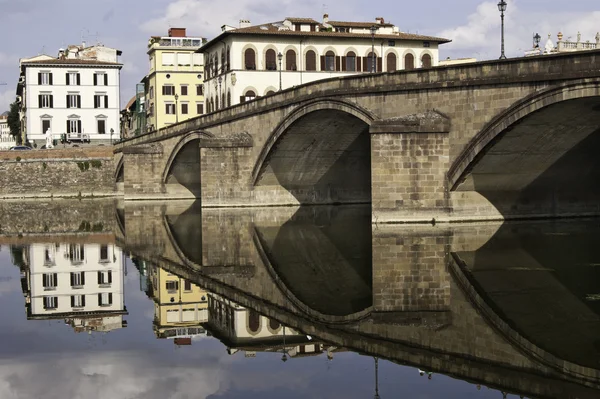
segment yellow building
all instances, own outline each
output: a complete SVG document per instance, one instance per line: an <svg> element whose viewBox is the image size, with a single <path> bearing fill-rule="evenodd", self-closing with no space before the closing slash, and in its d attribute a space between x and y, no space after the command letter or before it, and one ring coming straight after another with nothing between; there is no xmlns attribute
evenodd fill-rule
<svg viewBox="0 0 600 399"><path fill-rule="evenodd" d="M168 37L153 37L149 40L148 49L150 68L148 75L144 77L148 132L204 114L204 101L203 74L204 56L200 53L195 53L207 40L199 37L186 37L186 28L170 28Z"/></svg>
<svg viewBox="0 0 600 399"><path fill-rule="evenodd" d="M150 266L148 278L151 283L150 293L154 301L154 331L157 337L174 339L176 344L189 344L194 336L205 335L205 329L200 325L208 320L208 296L207 292L184 278L179 277L157 266Z"/></svg>

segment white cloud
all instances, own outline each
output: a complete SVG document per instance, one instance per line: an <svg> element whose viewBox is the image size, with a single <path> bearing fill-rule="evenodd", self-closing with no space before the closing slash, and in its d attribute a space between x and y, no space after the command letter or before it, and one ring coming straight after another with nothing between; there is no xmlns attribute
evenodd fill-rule
<svg viewBox="0 0 600 399"><path fill-rule="evenodd" d="M541 46L543 47L550 33L554 44L556 44L556 36L559 31L563 32L565 39L569 37L576 41L577 32L581 32L582 41L595 41L595 35L600 27L597 22L600 17L600 12L572 13L562 11L550 12L525 10L520 7L518 2L511 2L505 16L505 46L507 56L514 57L523 56L524 52L532 48L532 37L534 33L539 33L542 37ZM438 36L450 38L453 42L442 47L443 52L453 51L460 56L473 56L479 59L496 59L500 54L500 14L498 10L496 1L486 1L478 5L475 11L469 16L466 24L446 29L438 33Z"/></svg>
<svg viewBox="0 0 600 399"><path fill-rule="evenodd" d="M286 16L303 16L310 15L321 8L315 0L309 0L302 2L290 0L283 0L276 3L267 1L243 0L236 1L234 6L229 2L217 2L209 0L174 0L166 8L162 16L149 20L141 25L142 31L152 35L165 35L169 27L186 27L189 33L209 37L213 37L219 33L221 26L225 24L236 25L240 19L249 19L256 24L281 20Z"/></svg>

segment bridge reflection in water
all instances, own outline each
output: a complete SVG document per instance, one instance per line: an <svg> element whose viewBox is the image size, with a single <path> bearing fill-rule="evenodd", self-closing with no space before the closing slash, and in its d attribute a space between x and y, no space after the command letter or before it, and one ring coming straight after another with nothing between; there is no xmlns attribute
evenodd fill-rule
<svg viewBox="0 0 600 399"><path fill-rule="evenodd" d="M201 209L198 204L173 203L163 205L128 203L117 214L117 243L133 256L190 281L208 292L209 302L205 327L232 349L253 351L252 340L241 340L232 330L237 309L248 309L257 324L270 325L271 331L287 326L290 340L305 344L307 335L324 348L343 348L528 397L591 398L600 395L600 301L600 256L595 250L600 224L598 220L585 221L429 226L371 226L369 206L243 209ZM287 348L285 342L276 341L268 349Z"/></svg>

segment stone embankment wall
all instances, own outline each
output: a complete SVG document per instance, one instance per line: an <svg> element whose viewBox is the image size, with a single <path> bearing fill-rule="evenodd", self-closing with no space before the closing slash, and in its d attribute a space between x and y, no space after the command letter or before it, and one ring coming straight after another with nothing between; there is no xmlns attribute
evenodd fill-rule
<svg viewBox="0 0 600 399"><path fill-rule="evenodd" d="M38 198L61 197L98 196L108 196L115 195L114 166L112 147L95 147L93 148L41 150L35 151L6 151L0 152L0 198Z"/></svg>

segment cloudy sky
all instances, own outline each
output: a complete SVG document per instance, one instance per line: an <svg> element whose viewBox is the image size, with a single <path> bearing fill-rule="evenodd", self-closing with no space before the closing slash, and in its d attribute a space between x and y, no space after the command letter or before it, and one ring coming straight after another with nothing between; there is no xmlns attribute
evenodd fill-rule
<svg viewBox="0 0 600 399"><path fill-rule="evenodd" d="M404 31L443 36L455 41L442 47L441 58L471 56L480 59L491 59L499 57L499 13L495 1L469 0L452 1L444 0L403 1L381 0L374 1L354 0L281 0L277 1L257 0L143 0L132 1L112 0L0 0L0 33L4 39L0 49L0 83L8 83L0 88L0 112L7 109L10 102L14 100L15 85L18 78L18 59L44 53L55 55L60 47L81 42L82 35L89 43L99 42L123 50L122 104L134 93L134 86L145 74L147 67L146 45L149 36L166 34L168 26L187 27L189 34L211 38L218 34L221 25L228 24L237 26L239 19L249 19L256 24L280 20L287 16L310 17L320 20L325 10L333 20L373 21L375 17L381 16L397 25ZM550 32L555 40L557 31L562 31L566 37L575 38L580 30L583 40L594 40L595 33L600 30L600 8L596 0L561 1L557 0L508 0L506 49L508 56L518 56L531 46L533 32L539 32L545 39Z"/></svg>

